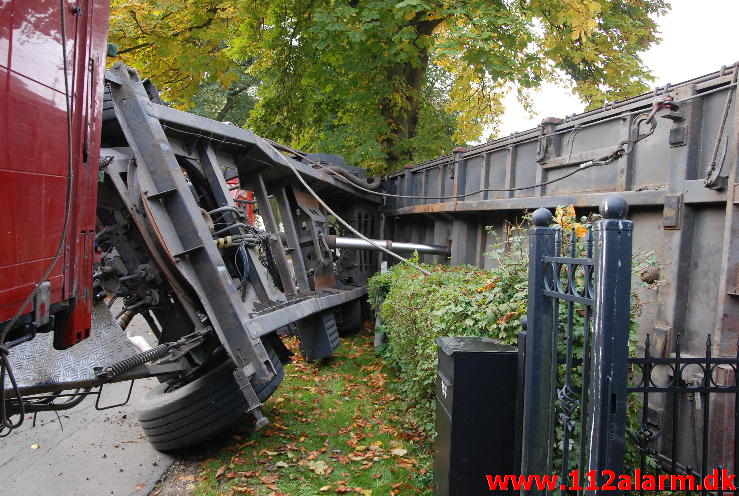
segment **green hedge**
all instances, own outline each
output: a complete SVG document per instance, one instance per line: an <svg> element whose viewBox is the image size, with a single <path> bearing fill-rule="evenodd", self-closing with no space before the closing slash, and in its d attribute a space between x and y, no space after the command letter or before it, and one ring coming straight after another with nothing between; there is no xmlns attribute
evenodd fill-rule
<svg viewBox="0 0 739 496"><path fill-rule="evenodd" d="M383 353L388 361L400 371L400 395L414 420L430 433L433 429L434 399L434 386L437 357L436 338L442 336L480 336L496 338L508 344L516 344L522 318L526 314L528 263L526 225L508 226L505 241L498 240L487 255L495 266L489 270L471 266L421 265L432 274L426 277L409 263L401 263L390 268L388 272L376 274L369 281L370 298L380 318L381 329L387 332L388 341ZM579 253L584 255L586 230L584 223L595 219L576 218L574 208L557 208L555 221L564 228L564 247L572 235L576 237ZM577 364L582 357L583 321L582 310L576 310L574 317L574 357ZM635 253L633 260L633 273L638 274L648 267L659 268L660 264L651 253ZM638 330L634 317L638 314L642 305L640 295L646 285L637 283L632 294L632 350ZM576 365L573 373L578 381L581 374L581 365ZM566 305L560 305L561 321L565 319ZM565 354L564 340L559 340L559 353ZM564 366L560 366L557 374L563 379Z"/></svg>
<svg viewBox="0 0 739 496"><path fill-rule="evenodd" d="M496 259L498 266L490 270L469 266L423 265L432 275L424 276L410 264L404 263L391 267L387 273L374 275L369 284L370 298L379 314L382 328L389 336L384 353L388 361L401 372L401 396L420 427L430 432L433 428L434 383L437 360L435 338L442 336L485 336L497 338L509 344L515 344L527 303L527 258L524 235L511 236L506 246L496 245L488 255Z"/></svg>

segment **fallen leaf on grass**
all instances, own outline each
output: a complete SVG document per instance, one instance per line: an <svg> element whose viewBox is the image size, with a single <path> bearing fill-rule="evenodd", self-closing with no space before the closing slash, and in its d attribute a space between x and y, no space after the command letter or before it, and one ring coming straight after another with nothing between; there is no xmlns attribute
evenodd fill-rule
<svg viewBox="0 0 739 496"><path fill-rule="evenodd" d="M236 492L244 494L254 494L254 489L251 487L238 486L234 486L230 489L234 492Z"/></svg>
<svg viewBox="0 0 739 496"><path fill-rule="evenodd" d="M227 467L225 466L227 465L224 465L217 469L215 476L215 478L218 478L225 473Z"/></svg>
<svg viewBox="0 0 739 496"><path fill-rule="evenodd" d="M334 469L329 466L326 462L321 460L315 461L310 460L307 465L312 471L319 475L327 475Z"/></svg>
<svg viewBox="0 0 739 496"><path fill-rule="evenodd" d="M409 452L405 449L401 448L395 448L390 450L390 453L397 456L404 456Z"/></svg>
<svg viewBox="0 0 739 496"><path fill-rule="evenodd" d="M273 484L279 479L280 475L276 473L268 475L259 478L265 484Z"/></svg>

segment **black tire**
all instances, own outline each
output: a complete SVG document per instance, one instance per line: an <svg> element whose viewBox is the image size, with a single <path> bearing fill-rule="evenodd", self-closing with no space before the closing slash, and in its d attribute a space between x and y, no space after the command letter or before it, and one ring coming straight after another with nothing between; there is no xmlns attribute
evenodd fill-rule
<svg viewBox="0 0 739 496"><path fill-rule="evenodd" d="M340 155L335 154L315 153L308 153L304 155L307 159L327 165L331 165L343 167L346 167L346 160ZM309 164L309 160L302 159L302 161Z"/></svg>
<svg viewBox="0 0 739 496"><path fill-rule="evenodd" d="M211 438L243 420L247 406L246 401L233 376L233 363L229 360L205 375L175 390L167 393L167 383L157 385L136 404L136 415L149 441L154 448L161 451L169 451L194 446ZM266 401L275 391L284 377L284 370L280 361L271 346L267 345L265 347L277 373L271 381L260 389L255 391L261 402Z"/></svg>
<svg viewBox="0 0 739 496"><path fill-rule="evenodd" d="M103 98L103 105L102 118L103 122L114 120L116 119L116 116L112 99L110 88L106 85L104 89Z"/></svg>

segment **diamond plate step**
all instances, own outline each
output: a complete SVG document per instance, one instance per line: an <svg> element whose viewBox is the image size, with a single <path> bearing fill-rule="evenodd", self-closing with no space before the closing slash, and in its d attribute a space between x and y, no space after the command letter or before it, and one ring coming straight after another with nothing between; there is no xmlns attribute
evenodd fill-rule
<svg viewBox="0 0 739 496"><path fill-rule="evenodd" d="M17 345L10 350L9 357L18 386L26 393L38 393L80 387L95 381L93 367L114 363L139 352L126 338L125 333L114 319L106 305L101 302L93 305L91 336L66 350L56 350L53 346L53 333L39 334L33 340ZM6 381L6 386L10 386L10 381Z"/></svg>

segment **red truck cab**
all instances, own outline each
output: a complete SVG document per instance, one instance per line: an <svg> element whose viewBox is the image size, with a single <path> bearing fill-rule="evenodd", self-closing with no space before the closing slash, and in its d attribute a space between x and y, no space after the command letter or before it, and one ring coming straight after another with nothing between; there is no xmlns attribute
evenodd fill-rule
<svg viewBox="0 0 739 496"><path fill-rule="evenodd" d="M38 331L54 331L56 348L65 348L87 337L90 333L93 243L95 231L102 101L109 8L107 0L0 0L0 330L20 312L20 317L6 340L21 339ZM19 308L40 282L42 287L24 309ZM53 268L47 278L41 279L53 263ZM62 241L62 232L66 224L66 236Z"/></svg>

